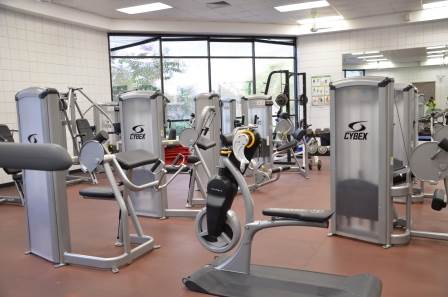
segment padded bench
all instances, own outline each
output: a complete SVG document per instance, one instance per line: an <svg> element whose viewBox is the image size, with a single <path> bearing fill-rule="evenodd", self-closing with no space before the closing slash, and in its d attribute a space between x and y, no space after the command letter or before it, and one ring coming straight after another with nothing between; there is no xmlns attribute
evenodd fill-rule
<svg viewBox="0 0 448 297"><path fill-rule="evenodd" d="M139 149L140 150L136 150L130 151L117 153L115 156L120 165L124 170L128 170L132 169L146 165L152 164L159 160L159 158L148 151Z"/></svg>
<svg viewBox="0 0 448 297"><path fill-rule="evenodd" d="M285 219L303 221L307 222L326 223L330 219L333 214L333 212L329 210L317 209L296 209L274 208L263 209L263 215L267 216L271 216L274 220Z"/></svg>

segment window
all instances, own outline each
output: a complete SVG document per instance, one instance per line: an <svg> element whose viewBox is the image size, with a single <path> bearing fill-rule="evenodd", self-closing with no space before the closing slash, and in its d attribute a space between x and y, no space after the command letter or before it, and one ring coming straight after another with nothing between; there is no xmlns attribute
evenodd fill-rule
<svg viewBox="0 0 448 297"><path fill-rule="evenodd" d="M176 128L178 134L183 129L188 122L191 114L195 112L194 103L194 98L197 94L208 91L208 59L180 59L166 58L164 61L164 94L170 101L167 107L167 118L172 128Z"/></svg>
<svg viewBox="0 0 448 297"><path fill-rule="evenodd" d="M111 48L111 56L115 57L132 56L159 56L160 52L159 41L153 37L141 37L135 38L123 36L118 38L114 38L110 40Z"/></svg>
<svg viewBox="0 0 448 297"><path fill-rule="evenodd" d="M290 42L288 43L284 41L274 40L264 40L259 42L255 42L255 57L288 57L293 58L295 49L294 44Z"/></svg>
<svg viewBox="0 0 448 297"><path fill-rule="evenodd" d="M218 56L235 56L248 57L252 57L252 44L249 42L210 42L210 55L215 57Z"/></svg>
<svg viewBox="0 0 448 297"><path fill-rule="evenodd" d="M296 60L296 41L295 37L276 38L217 36L153 35L109 33L112 93L114 101L121 92L134 89L155 90L161 90L170 101L166 108L168 124L175 128L179 131L187 125L191 114L194 110L194 97L199 93L215 91L224 98L231 98L239 101L242 96L258 93L264 93L267 79L270 71L287 70L294 72ZM272 78L271 86L269 93L274 98L283 91L285 80L281 75L277 75ZM295 90L293 77L290 81L290 98L294 99ZM239 114L239 104L237 104L237 113Z"/></svg>
<svg viewBox="0 0 448 297"><path fill-rule="evenodd" d="M207 41L192 41L187 39L183 41L174 41L167 39L168 40L163 40L162 45L162 49L163 55L167 57L170 56L183 56L181 57L190 56L203 56L201 57L207 56Z"/></svg>
<svg viewBox="0 0 448 297"><path fill-rule="evenodd" d="M113 98L117 98L118 95L123 92L136 89L143 90L161 90L160 65L160 60L152 58L111 58L112 91Z"/></svg>
<svg viewBox="0 0 448 297"><path fill-rule="evenodd" d="M344 70L344 78L356 77L365 76L365 70Z"/></svg>

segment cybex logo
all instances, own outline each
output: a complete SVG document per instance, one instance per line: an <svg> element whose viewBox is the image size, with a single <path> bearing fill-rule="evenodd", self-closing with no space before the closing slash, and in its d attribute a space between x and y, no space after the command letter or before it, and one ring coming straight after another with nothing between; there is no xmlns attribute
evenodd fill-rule
<svg viewBox="0 0 448 297"><path fill-rule="evenodd" d="M344 135L344 139L349 140L367 140L367 137L368 133L363 131L367 130L366 129L366 126L362 123L367 123L367 121L355 121L357 122L352 122L348 124L348 126L350 130L346 131Z"/></svg>
<svg viewBox="0 0 448 297"><path fill-rule="evenodd" d="M38 142L37 135L38 134L32 134L27 137L29 143L33 143L34 144Z"/></svg>
<svg viewBox="0 0 448 297"><path fill-rule="evenodd" d="M143 125L137 125L132 127L132 131L133 131L130 135L130 139L138 139L142 140L145 139L146 133L144 133L144 130Z"/></svg>

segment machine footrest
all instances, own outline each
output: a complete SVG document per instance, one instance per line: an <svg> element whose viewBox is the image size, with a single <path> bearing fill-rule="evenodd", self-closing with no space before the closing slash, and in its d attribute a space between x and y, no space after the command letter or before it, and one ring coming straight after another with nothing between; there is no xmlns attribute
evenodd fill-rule
<svg viewBox="0 0 448 297"><path fill-rule="evenodd" d="M271 297L275 296L290 297L323 297L327 296L348 297L380 297L382 288L381 282L373 276L366 274L351 276L343 276L298 270L265 266L251 265L251 273L247 274L218 270L213 265L208 265L183 280L184 283L190 290L211 295L231 297Z"/></svg>

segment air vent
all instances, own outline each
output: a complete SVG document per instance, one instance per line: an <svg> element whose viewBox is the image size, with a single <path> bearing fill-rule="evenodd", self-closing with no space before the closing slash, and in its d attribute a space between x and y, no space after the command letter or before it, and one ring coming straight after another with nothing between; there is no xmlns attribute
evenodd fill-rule
<svg viewBox="0 0 448 297"><path fill-rule="evenodd" d="M206 4L207 7L211 9L218 9L231 6L231 4L225 1L218 1L216 2L210 2Z"/></svg>

